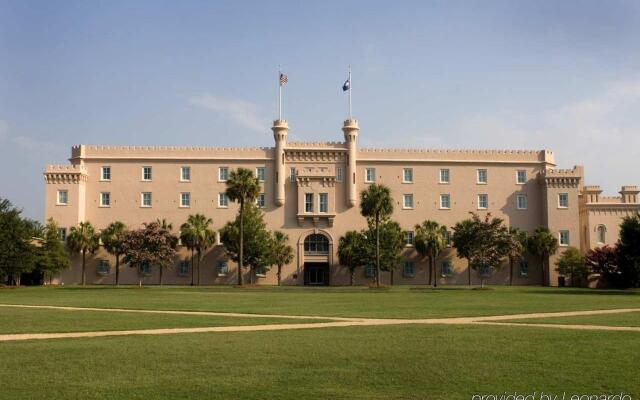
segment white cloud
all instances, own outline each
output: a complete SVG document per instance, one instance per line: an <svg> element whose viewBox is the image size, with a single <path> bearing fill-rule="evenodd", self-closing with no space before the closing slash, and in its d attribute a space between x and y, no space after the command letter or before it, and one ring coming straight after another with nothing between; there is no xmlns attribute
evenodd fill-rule
<svg viewBox="0 0 640 400"><path fill-rule="evenodd" d="M5 120L0 120L0 141L6 141L5 147L18 149L21 150L25 150L33 154L41 155L64 151L62 146L49 142L32 138L24 135L12 136L10 134L9 123Z"/></svg>
<svg viewBox="0 0 640 400"><path fill-rule="evenodd" d="M258 108L256 104L247 101L234 99L228 99L206 94L204 95L196 96L189 98L189 104L211 110L228 119L244 127L257 132L262 132L269 126L267 121L259 116Z"/></svg>

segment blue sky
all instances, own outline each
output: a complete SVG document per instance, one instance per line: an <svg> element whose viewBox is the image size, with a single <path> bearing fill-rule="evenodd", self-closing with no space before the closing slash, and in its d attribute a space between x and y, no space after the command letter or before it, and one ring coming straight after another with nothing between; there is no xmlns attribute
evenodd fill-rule
<svg viewBox="0 0 640 400"><path fill-rule="evenodd" d="M350 63L353 69L353 110L361 125L360 145L398 147L552 149L561 168L584 163L588 184L600 184L611 194L623 184L640 184L640 1L479 1L387 2L371 1L227 2L183 1L0 1L0 197L9 198L30 217L42 219L44 185L41 173L47 163L66 163L72 144L273 145L269 124L277 112L277 64L290 76L285 91L285 117L290 123L292 140L342 140L341 122L347 115L347 97L340 91Z"/></svg>

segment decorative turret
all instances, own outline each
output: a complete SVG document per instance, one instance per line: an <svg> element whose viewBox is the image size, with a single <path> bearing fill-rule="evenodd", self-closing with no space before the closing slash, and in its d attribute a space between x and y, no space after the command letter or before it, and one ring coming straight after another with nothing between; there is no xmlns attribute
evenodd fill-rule
<svg viewBox="0 0 640 400"><path fill-rule="evenodd" d="M285 184L286 180L285 171L285 149L287 141L288 129L288 123L286 120L278 119L273 122L272 130L274 135L275 143L274 165L275 169L275 205L282 206L285 202Z"/></svg>
<svg viewBox="0 0 640 400"><path fill-rule="evenodd" d="M357 197L356 176L357 143L357 138L359 131L358 121L354 119L349 119L344 121L343 130L348 152L346 181L347 185L347 203L349 207L355 206Z"/></svg>
<svg viewBox="0 0 640 400"><path fill-rule="evenodd" d="M623 203L638 203L638 195L640 192L637 186L622 186L622 187L619 193L621 194Z"/></svg>

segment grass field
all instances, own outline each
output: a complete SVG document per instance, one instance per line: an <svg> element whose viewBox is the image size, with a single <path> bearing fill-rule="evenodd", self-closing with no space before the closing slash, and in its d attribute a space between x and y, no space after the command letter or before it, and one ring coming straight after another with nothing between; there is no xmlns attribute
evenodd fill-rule
<svg viewBox="0 0 640 400"><path fill-rule="evenodd" d="M455 325L389 325L274 331L201 333L15 341L0 342L0 399L228 399L471 399L471 395L510 392L625 393L640 400L640 332L565 330L524 326ZM261 288L257 289L211 288L67 288L0 289L0 304L27 304L167 310L190 310L325 316L412 318L470 316L640 307L640 291L603 291L525 287L479 291L461 287L433 290L402 287L379 291L361 288ZM237 325L293 322L274 318L221 317L0 308L0 332L51 332L114 329ZM639 313L553 318L557 323L638 326ZM549 323L550 318L526 320L528 323Z"/></svg>
<svg viewBox="0 0 640 400"><path fill-rule="evenodd" d="M629 313L613 314L601 315L579 316L565 317L543 318L516 320L510 320L507 322L537 323L552 324L566 324L589 325L618 326L640 327L640 312L633 312Z"/></svg>

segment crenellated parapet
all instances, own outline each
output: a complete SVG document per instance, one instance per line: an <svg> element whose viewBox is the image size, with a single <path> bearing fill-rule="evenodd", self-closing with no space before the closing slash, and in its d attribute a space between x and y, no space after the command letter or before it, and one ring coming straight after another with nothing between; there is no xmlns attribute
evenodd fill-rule
<svg viewBox="0 0 640 400"><path fill-rule="evenodd" d="M72 147L72 154L71 161L75 163L90 159L269 159L273 158L273 148L269 147L217 147L195 146L120 146L98 145L78 145Z"/></svg>
<svg viewBox="0 0 640 400"><path fill-rule="evenodd" d="M331 163L340 162L345 162L347 151L346 149L331 149L321 150L317 149L311 150L295 149L285 149L285 158L287 162L333 162Z"/></svg>
<svg viewBox="0 0 640 400"><path fill-rule="evenodd" d="M362 148L358 150L358 158L368 160L397 160L432 161L477 162L509 162L532 163L543 163L549 166L555 166L555 162L553 152L548 150L495 150L473 149L426 149L404 148Z"/></svg>
<svg viewBox="0 0 640 400"><path fill-rule="evenodd" d="M579 188L583 177L583 166L575 166L571 169L546 169L540 172L539 175L540 179L544 182L547 187L562 188Z"/></svg>
<svg viewBox="0 0 640 400"><path fill-rule="evenodd" d="M337 141L295 141L291 142L287 142L287 148L289 149L293 148L314 149L320 148L321 149L329 148L334 149L341 149L346 148L346 143Z"/></svg>
<svg viewBox="0 0 640 400"><path fill-rule="evenodd" d="M48 165L44 172L44 176L46 184L77 184L81 182L86 182L88 178L88 174L86 169L84 166L76 165Z"/></svg>

